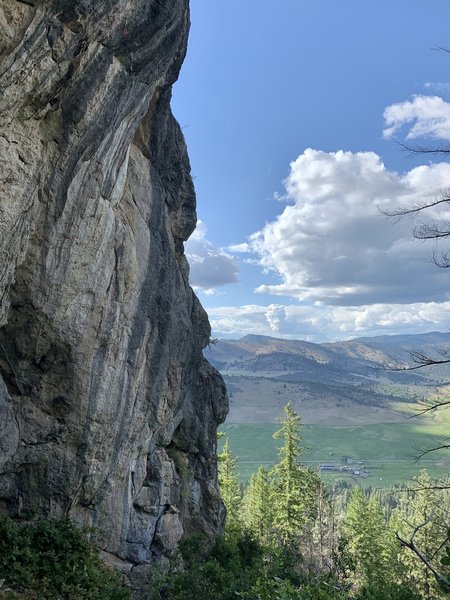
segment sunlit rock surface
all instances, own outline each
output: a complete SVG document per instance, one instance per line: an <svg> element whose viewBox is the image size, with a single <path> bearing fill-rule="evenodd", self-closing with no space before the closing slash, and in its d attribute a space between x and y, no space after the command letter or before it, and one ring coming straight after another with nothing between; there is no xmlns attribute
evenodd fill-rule
<svg viewBox="0 0 450 600"><path fill-rule="evenodd" d="M210 536L222 528L224 512L218 493L215 454L217 425L226 417L227 400L222 378L201 356L211 334L207 317L188 284L188 268L182 245L196 226L195 198L183 134L170 111L171 86L177 77L185 52L189 25L188 0L0 0L0 510L23 518L70 516L80 524L95 527L97 542L106 555L131 566L172 554L182 536L198 530Z"/></svg>

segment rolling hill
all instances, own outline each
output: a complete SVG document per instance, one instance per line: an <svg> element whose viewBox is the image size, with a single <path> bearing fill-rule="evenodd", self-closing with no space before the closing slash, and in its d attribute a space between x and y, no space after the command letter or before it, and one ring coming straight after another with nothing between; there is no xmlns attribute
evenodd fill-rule
<svg viewBox="0 0 450 600"><path fill-rule="evenodd" d="M305 423L340 426L396 422L406 419L402 404L421 401L433 396L445 393L450 381L450 367L445 365L410 371L400 370L412 364L411 352L418 351L433 357L442 358L442 353L450 352L450 334L434 332L428 334L368 337L341 342L317 344L300 340L288 340L250 334L238 340L220 340L205 351L206 358L222 372L229 391L231 407L227 423L273 423L289 399Z"/></svg>

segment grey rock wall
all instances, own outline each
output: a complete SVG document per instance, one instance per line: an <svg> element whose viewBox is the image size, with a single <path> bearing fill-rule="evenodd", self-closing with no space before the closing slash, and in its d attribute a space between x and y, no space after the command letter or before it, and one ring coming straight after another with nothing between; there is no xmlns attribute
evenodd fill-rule
<svg viewBox="0 0 450 600"><path fill-rule="evenodd" d="M182 246L196 225L195 197L184 139L170 109L171 88L184 58L189 26L188 0L0 0L0 510L24 518L69 516L81 524L95 528L97 542L104 554L127 568L172 554L182 536L198 530L213 536L223 525L224 511L218 492L215 455L217 427L229 409L222 377L201 356L211 334L207 317L188 284L188 266Z"/></svg>

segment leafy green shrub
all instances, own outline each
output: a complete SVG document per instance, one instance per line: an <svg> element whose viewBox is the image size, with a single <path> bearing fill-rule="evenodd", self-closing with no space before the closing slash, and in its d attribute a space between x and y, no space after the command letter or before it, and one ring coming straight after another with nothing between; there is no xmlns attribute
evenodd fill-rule
<svg viewBox="0 0 450 600"><path fill-rule="evenodd" d="M195 535L182 541L179 550L179 560L174 560L171 572L166 575L162 575L153 569L150 573L150 588L144 600L157 600L169 598L173 600L236 600L242 590L250 588L255 578L255 573L259 573L262 560L262 550L259 544L249 534L242 532L229 532L226 536L218 538L212 547L208 547L203 536Z"/></svg>
<svg viewBox="0 0 450 600"><path fill-rule="evenodd" d="M182 542L180 546L180 561L175 561L175 566L169 574L163 576L154 569L150 574L151 580L151 589L145 597L145 600L285 600L332 600L343 599L348 597L335 590L334 581L328 581L324 578L313 582L295 572L291 558L285 546L278 552L263 546L248 532L233 530L218 539L210 549L206 550L205 540L199 536L194 536Z"/></svg>
<svg viewBox="0 0 450 600"><path fill-rule="evenodd" d="M356 596L357 600L385 600L389 597L389 600L421 600L421 597L416 594L413 590L404 586L395 584L392 584L384 586L368 586L363 588Z"/></svg>
<svg viewBox="0 0 450 600"><path fill-rule="evenodd" d="M20 524L5 516L0 514L0 580L4 578L4 586L22 593L17 598L37 598L45 600L125 600L129 597L129 591L123 584L120 576L103 565L93 547L69 520L54 522L43 521L30 524ZM9 597L3 592L3 598Z"/></svg>

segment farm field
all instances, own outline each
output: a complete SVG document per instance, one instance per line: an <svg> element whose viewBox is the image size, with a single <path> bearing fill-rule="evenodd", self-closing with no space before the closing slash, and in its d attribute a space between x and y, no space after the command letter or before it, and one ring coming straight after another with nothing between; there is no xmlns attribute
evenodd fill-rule
<svg viewBox="0 0 450 600"><path fill-rule="evenodd" d="M403 422L373 424L358 426L343 427L316 425L304 425L302 429L305 449L303 461L310 466L317 467L322 463L330 463L343 464L343 457L350 457L354 461L362 461L369 472L368 478L358 478L336 472L324 473L323 478L329 483L341 479L352 481L362 486L389 487L395 484L407 482L422 469L426 468L432 476L437 478L450 475L450 451L445 450L429 454L417 461L418 456L428 449L447 442L450 432L450 409L442 409L434 414L407 419ZM272 423L243 424L227 423L220 428L229 439L232 452L238 459L238 468L241 479L246 482L261 463L271 467L277 459L276 447L280 441L273 439L272 435L279 425Z"/></svg>
<svg viewBox="0 0 450 600"><path fill-rule="evenodd" d="M389 487L395 484L407 482L424 467L435 478L450 474L450 450L427 454L418 462L418 457L431 448L450 442L450 407L420 415L416 412L428 402L442 402L450 397L450 365L439 365L411 371L411 352L418 348L427 355L438 358L450 350L450 334L434 333L428 334L366 338L326 344L314 344L300 340L287 340L252 335L236 340L222 340L212 346L205 354L224 376L230 398L230 414L222 429L229 438L232 452L239 460L239 474L245 482L260 464L272 465L277 459L277 443L271 436L278 428L276 421L288 400L302 419L305 451L303 457L305 463L318 468L321 462L368 472L367 479L337 470L322 472L323 479L330 482L341 479L365 486Z"/></svg>

